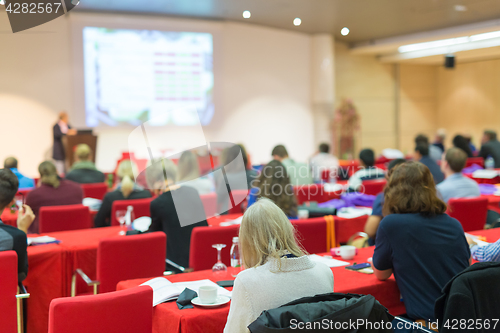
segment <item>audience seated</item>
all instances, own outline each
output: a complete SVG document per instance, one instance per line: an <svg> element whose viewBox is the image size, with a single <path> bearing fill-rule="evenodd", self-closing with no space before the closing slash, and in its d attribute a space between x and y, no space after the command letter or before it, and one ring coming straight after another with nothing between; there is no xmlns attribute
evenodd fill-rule
<svg viewBox="0 0 500 333"><path fill-rule="evenodd" d="M445 129L441 128L436 132L435 139L432 145L438 147L441 151L443 153L445 151L444 142L446 138L446 133Z"/></svg>
<svg viewBox="0 0 500 333"><path fill-rule="evenodd" d="M29 192L26 198L26 204L31 207L35 215L35 219L29 229L28 228L29 233L38 233L38 213L41 207L48 206L70 205L75 204L81 204L83 199L83 191L78 183L59 178L55 165L50 161L45 161L40 164L38 168L40 175L40 180L41 186Z"/></svg>
<svg viewBox="0 0 500 333"><path fill-rule="evenodd" d="M492 157L495 163L494 168L500 168L500 143L497 139L497 132L490 130L485 130L483 136L482 141L482 145L478 155L479 157L483 157L485 160L489 157Z"/></svg>
<svg viewBox="0 0 500 333"><path fill-rule="evenodd" d="M428 146L429 148L429 157L436 162L440 161L442 155L444 151L438 146L429 144L429 140L427 136L422 134L420 134L415 137L415 146L423 145L424 146Z"/></svg>
<svg viewBox="0 0 500 333"><path fill-rule="evenodd" d="M333 292L333 275L331 269L324 264L312 262L297 243L294 236L294 228L281 209L268 199L260 199L245 212L239 232L239 239L241 246L242 259L246 269L238 274L234 283L229 313L224 333L244 333L248 332L247 326L259 317L262 311L274 308L303 297Z"/></svg>
<svg viewBox="0 0 500 333"><path fill-rule="evenodd" d="M425 165L430 171L433 177L435 184L438 184L444 180L444 174L442 173L440 168L434 160L429 157L429 146L421 145L417 145L415 149L414 156L414 160L419 162Z"/></svg>
<svg viewBox="0 0 500 333"><path fill-rule="evenodd" d="M200 195L209 193L214 192L214 186L211 180L205 177L200 177L200 171L198 159L194 153L188 150L182 153L179 159L178 164L178 183L184 183L183 186L189 186L197 190Z"/></svg>
<svg viewBox="0 0 500 333"><path fill-rule="evenodd" d="M385 171L381 169L375 167L375 155L372 149L363 149L359 155L361 170L356 171L348 180L348 187L350 191L358 191L364 180L369 180L380 179L385 177Z"/></svg>
<svg viewBox="0 0 500 333"><path fill-rule="evenodd" d="M310 163L311 168L312 172L312 175L314 182L321 182L322 178L322 172L326 170L336 172L339 167L339 162L337 158L333 155L329 153L331 147L327 143L323 143L319 145L319 151L316 155L311 158Z"/></svg>
<svg viewBox="0 0 500 333"><path fill-rule="evenodd" d="M380 280L387 280L393 273L405 304L407 316L413 320L421 319L434 323L434 302L441 295L441 291L451 278L469 266L470 262L470 251L460 223L446 214L446 204L438 198L430 170L421 163L410 161L397 166L391 170L385 190L385 200L383 208L384 217L378 227L372 265L376 277Z"/></svg>
<svg viewBox="0 0 500 333"><path fill-rule="evenodd" d="M249 195L247 206L247 208L251 206L256 202L258 198L267 198L273 201L289 218L296 219L297 217L297 200L296 198L286 170L282 163L277 160L273 160L262 168L259 178L255 182L256 187L252 188Z"/></svg>
<svg viewBox="0 0 500 333"><path fill-rule="evenodd" d="M175 165L171 160L165 159L153 162L147 169L146 173L149 186L157 191L161 194L151 202L150 209L152 221L149 231L163 231L167 237L167 249L166 251L167 259L182 267L187 268L189 264L189 255L191 235L193 228L200 226L208 226L206 219L204 207L197 190L189 186L182 186L176 185L177 169ZM167 265L168 270L179 272L179 269L171 265Z"/></svg>
<svg viewBox="0 0 500 333"><path fill-rule="evenodd" d="M13 250L17 253L18 263L18 281L21 282L26 278L28 271L27 244L27 238L26 234L35 217L31 208L27 205L25 205L18 211L17 228L4 224L0 219L0 251L6 251ZM8 168L0 169L0 213L6 208L15 204L14 201L15 196L18 190L19 183L15 174Z"/></svg>
<svg viewBox="0 0 500 333"><path fill-rule="evenodd" d="M437 185L438 194L445 203L448 203L449 199L454 198L458 198L477 197L481 195L480 193L479 186L475 181L463 175L461 171L465 167L467 159L466 153L461 148L450 148L443 156L440 167L446 178L446 179Z"/></svg>
<svg viewBox="0 0 500 333"><path fill-rule="evenodd" d="M5 159L4 164L4 168L9 169L15 174L18 179L19 183L19 189L30 189L35 187L35 185L34 180L30 178L25 176L18 171L18 162L16 158L14 157L9 157Z"/></svg>
<svg viewBox="0 0 500 333"><path fill-rule="evenodd" d="M241 150L245 166L248 187L249 189L253 187L253 182L257 179L258 175L258 172L252 168L252 166L249 161L249 156L246 151L246 149L243 144L238 144Z"/></svg>
<svg viewBox="0 0 500 333"><path fill-rule="evenodd" d="M290 158L286 149L283 145L279 145L274 147L271 154L274 159L280 161L286 169L287 172L290 178L290 182L292 186L312 184L312 178L310 172L309 167L304 163L297 162Z"/></svg>
<svg viewBox="0 0 500 333"><path fill-rule="evenodd" d="M467 236L467 240L469 244L472 258L480 262L486 262L491 261L496 262L500 262L500 239L493 243L485 245L479 245L471 238Z"/></svg>
<svg viewBox="0 0 500 333"><path fill-rule="evenodd" d="M462 149L466 154L468 158L474 157L468 141L464 136L460 135L456 135L453 139L453 143L454 147Z"/></svg>
<svg viewBox="0 0 500 333"><path fill-rule="evenodd" d="M368 236L368 243L370 246L375 245L375 239L377 230L381 220L384 216L382 210L384 203L384 192L382 192L377 195L375 200L373 206L372 214L368 218L365 225L364 231ZM388 166L388 173L396 166L405 162L405 159L395 159L390 162ZM389 175L386 175L387 180Z"/></svg>
<svg viewBox="0 0 500 333"><path fill-rule="evenodd" d="M84 144L80 144L76 147L75 154L75 162L70 170L66 175L65 178L72 181L83 184L92 183L99 183L105 181L105 176L102 172L98 171L95 165L92 161L92 150L88 145Z"/></svg>
<svg viewBox="0 0 500 333"><path fill-rule="evenodd" d="M111 217L112 205L115 200L138 199L147 198L151 198L151 192L134 183L134 174L138 173L133 171L138 169L135 163L130 160L125 160L119 163L117 170L117 176L121 182L114 191L107 193L104 198L101 206L95 218L94 223L95 227L100 227L109 226L111 222Z"/></svg>
<svg viewBox="0 0 500 333"><path fill-rule="evenodd" d="M477 152L477 148L475 146L472 142L472 138L470 134L468 133L464 134L463 135L467 142L469 146L469 147L473 153Z"/></svg>

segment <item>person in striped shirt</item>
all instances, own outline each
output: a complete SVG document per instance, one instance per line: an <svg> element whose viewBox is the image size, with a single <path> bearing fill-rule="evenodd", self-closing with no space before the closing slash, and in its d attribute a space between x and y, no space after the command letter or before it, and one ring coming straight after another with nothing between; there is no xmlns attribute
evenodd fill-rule
<svg viewBox="0 0 500 333"><path fill-rule="evenodd" d="M493 243L486 245L478 245L471 237L467 237L468 242L470 246L471 254L472 258L480 262L492 261L493 262L500 262L500 239Z"/></svg>

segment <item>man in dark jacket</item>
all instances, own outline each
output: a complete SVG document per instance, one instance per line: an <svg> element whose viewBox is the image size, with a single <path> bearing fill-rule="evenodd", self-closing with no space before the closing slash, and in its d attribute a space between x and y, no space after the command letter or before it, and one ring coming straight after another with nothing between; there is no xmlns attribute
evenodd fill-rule
<svg viewBox="0 0 500 333"><path fill-rule="evenodd" d="M429 157L429 146L418 144L415 149L414 156L414 161L418 161L428 167L434 179L436 185L442 182L445 178L440 168L434 160Z"/></svg>
<svg viewBox="0 0 500 333"><path fill-rule="evenodd" d="M435 316L439 324L439 332L487 332L498 332L500 329L499 317L500 301L500 285L498 282L500 279L500 263L488 262L476 263L455 276L443 289L443 295L435 301ZM468 325L474 323L472 327ZM467 327L467 330L462 328Z"/></svg>
<svg viewBox="0 0 500 333"><path fill-rule="evenodd" d="M54 159L57 171L59 175L64 174L65 170L65 154L64 145L62 140L63 136L68 135L76 135L76 130L71 128L68 122L68 116L66 112L61 112L59 115L59 121L54 125L53 130L53 151L52 158Z"/></svg>
<svg viewBox="0 0 500 333"><path fill-rule="evenodd" d="M92 152L91 148L85 144L80 144L76 147L75 154L75 162L72 167L70 171L66 176L66 178L75 182L83 184L92 183L99 183L105 181L105 177L103 173L97 170L97 169L91 158Z"/></svg>
<svg viewBox="0 0 500 333"><path fill-rule="evenodd" d="M478 156L484 158L485 160L490 156L492 157L495 163L495 168L500 168L500 143L497 139L497 135L495 131L489 130L485 130L483 136L482 141L482 145Z"/></svg>

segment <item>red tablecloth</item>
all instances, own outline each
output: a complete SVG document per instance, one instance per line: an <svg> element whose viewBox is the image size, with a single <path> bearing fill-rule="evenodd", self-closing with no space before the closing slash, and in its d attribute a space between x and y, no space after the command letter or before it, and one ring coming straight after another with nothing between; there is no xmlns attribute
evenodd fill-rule
<svg viewBox="0 0 500 333"><path fill-rule="evenodd" d="M56 244L47 244L49 245L32 246L28 247L28 258L29 266L28 275L23 283L31 295L27 302L27 333L46 333L48 330L48 322L49 306L52 299L64 296L64 288L65 282L63 279L63 274L66 269L66 257L62 247Z"/></svg>
<svg viewBox="0 0 500 333"><path fill-rule="evenodd" d="M464 173L464 176L468 177L476 181L477 183L482 184L496 184L500 183L500 176L497 176L491 179L479 178L475 178L471 175L473 174Z"/></svg>

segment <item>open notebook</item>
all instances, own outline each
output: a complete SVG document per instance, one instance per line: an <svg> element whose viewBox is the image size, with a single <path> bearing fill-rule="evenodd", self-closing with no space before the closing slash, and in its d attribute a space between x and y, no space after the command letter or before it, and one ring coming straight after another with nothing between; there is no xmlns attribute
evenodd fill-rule
<svg viewBox="0 0 500 333"><path fill-rule="evenodd" d="M166 279L167 278L159 277L147 281L140 285L146 285L150 286L153 290L153 307L163 302L174 300L178 298L178 297L184 290L186 288L193 290L199 294L199 288L202 286L216 286L218 289L218 295L226 296L231 298L231 292L226 289L219 286L215 283L207 279L203 280L184 282L179 282L173 283Z"/></svg>

